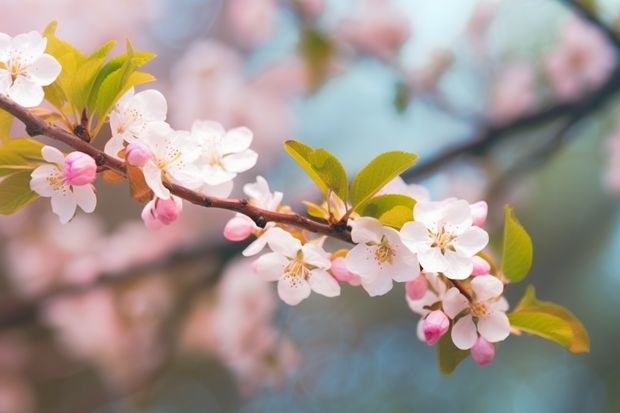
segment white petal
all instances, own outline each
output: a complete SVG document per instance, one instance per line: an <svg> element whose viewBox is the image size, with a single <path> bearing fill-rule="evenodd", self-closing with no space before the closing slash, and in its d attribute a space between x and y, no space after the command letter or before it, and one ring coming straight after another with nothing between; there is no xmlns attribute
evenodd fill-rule
<svg viewBox="0 0 620 413"><path fill-rule="evenodd" d="M104 152L109 155L118 159L119 159L119 153L124 147L123 143L124 141L122 135L113 135L106 143L104 147ZM111 130L114 131L114 129Z"/></svg>
<svg viewBox="0 0 620 413"><path fill-rule="evenodd" d="M312 290L319 294L323 295L327 297L332 297L339 296L341 291L339 283L326 271L316 269L318 270L312 270L309 275L308 282Z"/></svg>
<svg viewBox="0 0 620 413"><path fill-rule="evenodd" d="M475 343L477 339L477 334L476 327L471 316L472 315L467 315L457 320L452 328L451 335L452 340L456 347L462 350L467 350L471 348Z"/></svg>
<svg viewBox="0 0 620 413"><path fill-rule="evenodd" d="M8 91L8 97L20 105L26 107L35 107L41 104L44 98L44 93L42 87L33 80L26 78L22 76L18 76L13 83L13 84Z"/></svg>
<svg viewBox="0 0 620 413"><path fill-rule="evenodd" d="M283 256L277 253L268 253L261 256L256 260L254 268L255 268L257 273L266 281L275 281L281 278L284 274L284 268L289 261Z"/></svg>
<svg viewBox="0 0 620 413"><path fill-rule="evenodd" d="M311 287L306 281L295 276L286 275L281 277L278 283L278 293L281 299L286 303L290 305L296 305L311 294Z"/></svg>
<svg viewBox="0 0 620 413"><path fill-rule="evenodd" d="M43 53L47 44L47 39L42 36L38 31L31 31L30 32L17 35L12 39L11 46L15 49L19 49L23 57L30 59Z"/></svg>
<svg viewBox="0 0 620 413"><path fill-rule="evenodd" d="M266 245L266 240L263 233L263 235L259 236L242 251L242 255L249 257L255 255L261 251L263 250Z"/></svg>
<svg viewBox="0 0 620 413"><path fill-rule="evenodd" d="M447 259L441 252L440 248L427 248L429 249L422 250L418 252L418 258L421 265L425 272L444 272L448 268L449 264Z"/></svg>
<svg viewBox="0 0 620 413"><path fill-rule="evenodd" d="M411 222L408 222L404 224L400 231L402 242L414 253L427 250L430 248L432 241L429 237L427 227L422 222L415 221Z"/></svg>
<svg viewBox="0 0 620 413"><path fill-rule="evenodd" d="M442 202L442 222L447 228L451 232L459 233L472 225L472 221L471 210L468 202L464 200L451 200Z"/></svg>
<svg viewBox="0 0 620 413"><path fill-rule="evenodd" d="M352 241L357 244L365 242L379 242L383 233L383 225L376 219L368 217L362 217L354 220L350 218L348 224L352 229L351 233Z"/></svg>
<svg viewBox="0 0 620 413"><path fill-rule="evenodd" d="M46 165L42 165L36 168L31 174L30 188L39 195L43 197L49 197L53 195L54 189L50 184L48 178L55 175L60 179L62 178L59 169L53 165L47 164Z"/></svg>
<svg viewBox="0 0 620 413"><path fill-rule="evenodd" d="M328 269L331 263L328 257L327 253L321 246L307 243L301 248L303 253L303 261L313 266L323 269Z"/></svg>
<svg viewBox="0 0 620 413"><path fill-rule="evenodd" d="M381 268L375 258L376 247L368 246L364 244L358 244L348 252L345 258L345 264L348 270L353 273L358 275L363 278L368 277L372 277L381 272Z"/></svg>
<svg viewBox="0 0 620 413"><path fill-rule="evenodd" d="M83 211L87 213L91 213L95 210L96 204L96 196L94 191L92 185L85 185L81 186L73 186L73 191L77 204Z"/></svg>
<svg viewBox="0 0 620 413"><path fill-rule="evenodd" d="M218 185L232 180L236 177L236 173L224 170L221 166L217 165L213 165L207 164L202 167L202 172L201 174L204 181L207 185Z"/></svg>
<svg viewBox="0 0 620 413"><path fill-rule="evenodd" d="M153 89L148 89L135 94L132 103L143 112L145 118L150 121L163 121L166 119L167 111L167 103L165 97L161 92Z"/></svg>
<svg viewBox="0 0 620 413"><path fill-rule="evenodd" d="M258 158L258 154L251 150L247 150L242 152L228 155L223 157L221 161L222 165L225 170L238 173L246 171L254 167L256 163Z"/></svg>
<svg viewBox="0 0 620 413"><path fill-rule="evenodd" d="M162 175L161 171L153 161L148 161L142 170L144 175L145 180L147 184L151 189L157 197L165 200L170 198L170 192L163 184L162 179Z"/></svg>
<svg viewBox="0 0 620 413"><path fill-rule="evenodd" d="M453 241L453 245L457 251L467 256L473 256L484 248L488 243L489 238L488 233L479 227L469 227Z"/></svg>
<svg viewBox="0 0 620 413"><path fill-rule="evenodd" d="M63 191L56 191L52 194L51 201L52 210L55 214L59 216L61 224L65 224L72 218L75 213L76 205L76 200L71 191L69 191L68 187Z"/></svg>
<svg viewBox="0 0 620 413"><path fill-rule="evenodd" d="M371 296L380 296L385 294L391 290L393 286L392 279L389 274L376 274L375 276L362 278L362 286L367 292Z"/></svg>
<svg viewBox="0 0 620 413"><path fill-rule="evenodd" d="M233 185L234 185L233 181L229 181L218 185L208 185L206 184L200 187L199 192L209 196L224 198L228 197L231 193L233 189Z"/></svg>
<svg viewBox="0 0 620 413"><path fill-rule="evenodd" d="M493 276L490 275L486 276L478 276L472 279L471 284L472 288L475 293L476 299L480 301L486 301L491 298L496 297L501 295L504 287L502 282L497 278Z"/></svg>
<svg viewBox="0 0 620 413"><path fill-rule="evenodd" d="M488 303L489 308L494 311L496 311L507 312L509 308L509 304L505 297L502 296L496 301Z"/></svg>
<svg viewBox="0 0 620 413"><path fill-rule="evenodd" d="M468 278L471 274L473 270L473 262L471 258L463 256L458 253L453 251L448 250L444 253L448 264L443 273L449 278L457 280L462 280Z"/></svg>
<svg viewBox="0 0 620 413"><path fill-rule="evenodd" d="M42 54L33 61L27 68L28 73L33 80L41 86L45 86L49 85L56 80L62 69L60 63L55 58L48 54Z"/></svg>
<svg viewBox="0 0 620 413"><path fill-rule="evenodd" d="M11 41L11 37L8 35L4 33L0 33L0 62L6 62L9 58L9 52Z"/></svg>
<svg viewBox="0 0 620 413"><path fill-rule="evenodd" d="M436 232L438 224L442 217L441 212L442 207L441 202L425 201L417 202L414 208L414 221L422 223L426 227Z"/></svg>
<svg viewBox="0 0 620 413"><path fill-rule="evenodd" d="M12 79L10 74L7 70L0 68L0 94L4 95L8 95L8 92L10 87L12 83Z"/></svg>
<svg viewBox="0 0 620 413"><path fill-rule="evenodd" d="M449 317L453 319L462 311L469 307L469 302L466 297L462 294L460 292L456 287L451 287L446 293L443 300L443 309L446 314Z"/></svg>
<svg viewBox="0 0 620 413"><path fill-rule="evenodd" d="M42 156L45 161L49 162L54 163L62 167L64 166L65 157L63 153L55 147L49 146L44 146L41 151Z"/></svg>
<svg viewBox="0 0 620 413"><path fill-rule="evenodd" d="M224 154L239 153L247 150L251 143L253 138L253 134L251 130L245 127L240 127L229 130L224 136L222 142L222 153Z"/></svg>
<svg viewBox="0 0 620 413"><path fill-rule="evenodd" d="M222 137L225 133L225 129L220 123L212 121L195 121L192 126L191 130L191 134L197 136L201 140L205 139L209 140L214 138L218 138Z"/></svg>
<svg viewBox="0 0 620 413"><path fill-rule="evenodd" d="M492 311L487 315L479 318L477 326L481 336L490 342L497 342L506 339L510 333L510 325L509 320L505 313L497 311Z"/></svg>
<svg viewBox="0 0 620 413"><path fill-rule="evenodd" d="M288 232L278 227L274 227L264 235L268 244L273 251L288 257L291 258L296 258L297 252L302 249L301 241L294 237Z"/></svg>

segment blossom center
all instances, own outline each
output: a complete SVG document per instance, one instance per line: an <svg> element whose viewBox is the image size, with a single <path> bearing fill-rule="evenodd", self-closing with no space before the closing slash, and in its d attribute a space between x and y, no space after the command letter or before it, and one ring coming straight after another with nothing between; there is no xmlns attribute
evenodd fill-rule
<svg viewBox="0 0 620 413"><path fill-rule="evenodd" d="M382 238L375 251L375 259L380 263L387 263L391 265L393 262L393 258L395 254L387 239L384 234Z"/></svg>
<svg viewBox="0 0 620 413"><path fill-rule="evenodd" d="M450 232L446 231L443 225L439 230L439 231L435 233L429 230L429 235L432 240L431 248L439 248L443 252L450 248L452 241L457 237Z"/></svg>
<svg viewBox="0 0 620 413"><path fill-rule="evenodd" d="M478 301L473 301L470 305L470 310L473 316L477 317L481 317L487 315L488 313L488 309L486 304Z"/></svg>
<svg viewBox="0 0 620 413"><path fill-rule="evenodd" d="M288 264L284 268L285 276L291 284L293 286L298 286L302 281L306 280L310 273L310 270L303 260L303 253L300 249L295 258L290 260Z"/></svg>

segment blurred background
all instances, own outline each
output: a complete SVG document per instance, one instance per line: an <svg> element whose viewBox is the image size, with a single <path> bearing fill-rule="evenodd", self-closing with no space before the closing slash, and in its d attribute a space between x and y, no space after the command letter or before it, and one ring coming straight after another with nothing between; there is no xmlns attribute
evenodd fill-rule
<svg viewBox="0 0 620 413"><path fill-rule="evenodd" d="M450 378L439 375L434 349L416 339L417 316L409 310L400 284L385 296L371 299L359 288L343 285L343 296L331 299L316 295L292 308L278 300L274 286L252 277L251 262L239 258L242 245L226 243L220 232L231 213L185 206L181 221L154 233L146 230L139 217L143 206L130 200L126 185L97 184L99 205L94 215L79 214L63 227L42 199L17 214L0 218L0 413L57 412L427 412L620 412L620 322L620 213L620 127L618 123L620 79L620 0L497 0L108 0L100 3L69 0L4 0L0 5L0 30L13 36L58 21L58 35L89 53L111 38L119 40L118 54L128 37L136 49L155 51L159 56L145 67L159 78L151 87L161 90L168 99L168 120L174 128L189 129L194 119L215 119L229 128L244 125L255 131L253 147L259 154L258 166L237 179L235 193L261 173L291 206L318 196L309 179L282 151L282 142L291 137L335 153L352 174L380 152L401 149L419 154L418 165L404 175L407 182L425 185L435 200L451 196L490 202L488 229L497 247L504 203L510 203L534 241L534 266L528 280L536 286L538 297L567 306L588 327L592 352L575 356L556 345L534 337L512 337L500 345L494 362L482 369L468 358ZM508 300L515 306L525 284L508 287Z"/></svg>

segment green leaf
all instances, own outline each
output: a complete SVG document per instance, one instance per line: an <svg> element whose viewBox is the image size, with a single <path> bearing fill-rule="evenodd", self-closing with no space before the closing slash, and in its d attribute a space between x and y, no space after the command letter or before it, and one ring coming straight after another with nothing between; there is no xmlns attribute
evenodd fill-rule
<svg viewBox="0 0 620 413"><path fill-rule="evenodd" d="M520 282L527 276L532 264L533 248L531 239L529 235L514 215L512 208L506 206L504 211L505 213L505 219L503 237L503 242L502 263L501 270L505 277L512 282Z"/></svg>
<svg viewBox="0 0 620 413"><path fill-rule="evenodd" d="M14 213L34 200L38 198L38 195L30 189L30 183L32 170L27 170L14 173L4 178L0 182L0 214L4 214L6 215Z"/></svg>
<svg viewBox="0 0 620 413"><path fill-rule="evenodd" d="M9 138L10 132L14 117L9 113L3 110L0 110L0 144L4 142Z"/></svg>
<svg viewBox="0 0 620 413"><path fill-rule="evenodd" d="M81 112L87 105L92 88L100 70L108 55L115 45L115 41L109 41L86 59L80 63L79 69L75 75L73 80L72 89L69 94L72 104Z"/></svg>
<svg viewBox="0 0 620 413"><path fill-rule="evenodd" d="M346 201L348 193L348 180L345 169L340 162L335 156L323 149L314 149L298 141L292 140L287 140L284 145L285 150L302 168L317 185L327 198L330 189L342 200Z"/></svg>
<svg viewBox="0 0 620 413"><path fill-rule="evenodd" d="M437 344L437 358L440 372L444 375L451 375L459 364L469 355L469 351L461 350L454 345L449 334L445 334L439 341Z"/></svg>
<svg viewBox="0 0 620 413"><path fill-rule="evenodd" d="M410 153L399 151L394 151L381 154L375 158L363 168L354 178L350 190L350 201L354 211L359 212L358 208L362 207L364 203L372 197L390 181L411 167L417 159L417 155Z"/></svg>
<svg viewBox="0 0 620 413"><path fill-rule="evenodd" d="M41 149L42 145L27 138L22 138L18 139L10 139L0 145L0 177L10 175L18 171L25 170L29 171L33 170L36 165L31 161L37 161L41 160Z"/></svg>
<svg viewBox="0 0 620 413"><path fill-rule="evenodd" d="M10 139L0 146L0 150L7 150L17 154L27 160L36 161L38 162L43 161L41 151L44 145L36 140L27 137L25 138L16 138Z"/></svg>
<svg viewBox="0 0 620 413"><path fill-rule="evenodd" d="M588 352L590 348L589 337L587 331L581 322L567 309L557 304L550 302L538 300L535 295L535 289L530 284L527 288L523 297L513 312L508 315L512 327L517 328L525 332L542 337L557 343L574 353L579 353Z"/></svg>
<svg viewBox="0 0 620 413"><path fill-rule="evenodd" d="M400 194L386 194L372 198L366 202L362 206L358 208L358 213L363 216L367 216L376 218L384 225L399 229L407 222L413 220L413 209L416 203L414 199L408 196Z"/></svg>

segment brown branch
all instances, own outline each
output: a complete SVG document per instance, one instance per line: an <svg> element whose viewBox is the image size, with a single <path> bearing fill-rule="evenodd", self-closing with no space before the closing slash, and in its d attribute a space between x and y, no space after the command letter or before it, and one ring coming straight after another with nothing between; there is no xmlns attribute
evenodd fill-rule
<svg viewBox="0 0 620 413"><path fill-rule="evenodd" d="M249 204L246 200L238 199L225 199L207 196L173 183L165 183L172 193L190 202L204 207L224 209L245 214L249 217L260 227L264 227L268 221L297 227L315 233L330 236L351 243L350 231L342 226L326 224L305 217L296 213L281 213L263 209ZM43 135L64 143L76 150L83 152L93 157L99 167L112 169L126 176L126 168L124 162L108 155L84 140L63 128L45 121L6 97L0 95L0 108L8 112L25 124L28 134L32 136Z"/></svg>

